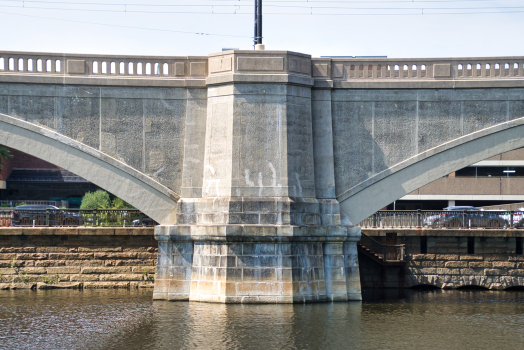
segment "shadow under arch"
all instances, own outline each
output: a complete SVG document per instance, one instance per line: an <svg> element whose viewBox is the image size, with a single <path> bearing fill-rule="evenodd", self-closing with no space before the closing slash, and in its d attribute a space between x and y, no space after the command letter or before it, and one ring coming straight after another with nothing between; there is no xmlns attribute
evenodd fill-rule
<svg viewBox="0 0 524 350"><path fill-rule="evenodd" d="M509 287L504 289L506 291L524 291L524 286L513 286Z"/></svg>
<svg viewBox="0 0 524 350"><path fill-rule="evenodd" d="M489 290L489 288L484 286L476 285L463 285L456 288L454 289L459 290Z"/></svg>
<svg viewBox="0 0 524 350"><path fill-rule="evenodd" d="M146 214L156 221L163 224L175 224L176 204L180 196L166 187L118 160L84 144L53 131L25 121L0 113L0 144L20 151L54 164L78 175L121 198Z"/></svg>
<svg viewBox="0 0 524 350"><path fill-rule="evenodd" d="M419 284L411 286L410 285L409 289L418 290L440 290L441 288L437 286L429 284Z"/></svg>
<svg viewBox="0 0 524 350"><path fill-rule="evenodd" d="M448 142L407 159L345 191L337 197L341 208L354 224L361 222L378 210L419 188L448 174L475 163L499 154L519 148L524 147L524 117L522 117L469 134Z"/></svg>

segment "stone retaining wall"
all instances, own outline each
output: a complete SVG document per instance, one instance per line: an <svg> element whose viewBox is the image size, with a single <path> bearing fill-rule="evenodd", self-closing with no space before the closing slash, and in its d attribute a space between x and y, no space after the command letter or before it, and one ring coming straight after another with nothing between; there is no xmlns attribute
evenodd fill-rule
<svg viewBox="0 0 524 350"><path fill-rule="evenodd" d="M387 234L397 233L397 244L405 244L406 259L404 266L382 266L359 253L362 287L381 287L402 288L418 286L432 286L445 289L452 289L464 287L479 287L494 290L500 290L517 287L524 288L524 256L522 252L524 237L524 230L518 229L476 229L472 230L464 229L362 229L363 233L371 236L378 241L385 244ZM421 254L424 247L427 254ZM521 249L516 249L519 244Z"/></svg>
<svg viewBox="0 0 524 350"><path fill-rule="evenodd" d="M156 265L157 245L152 228L8 228L0 228L0 289L55 288L153 288Z"/></svg>
<svg viewBox="0 0 524 350"><path fill-rule="evenodd" d="M514 256L505 254L493 255L441 254L416 254L408 257L412 260L408 260L406 270L405 283L406 287L421 285L430 285L445 289L453 289L468 286L476 286L494 290L505 289L512 287L524 287L524 256Z"/></svg>

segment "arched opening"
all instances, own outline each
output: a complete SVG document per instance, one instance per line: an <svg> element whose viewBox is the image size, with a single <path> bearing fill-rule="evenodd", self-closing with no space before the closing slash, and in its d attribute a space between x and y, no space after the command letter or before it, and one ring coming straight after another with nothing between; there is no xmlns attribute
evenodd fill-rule
<svg viewBox="0 0 524 350"><path fill-rule="evenodd" d="M419 284L409 287L410 289L417 290L436 290L441 289L438 287L433 285L427 284Z"/></svg>
<svg viewBox="0 0 524 350"><path fill-rule="evenodd" d="M506 291L524 291L524 286L513 286L509 287L504 289Z"/></svg>
<svg viewBox="0 0 524 350"><path fill-rule="evenodd" d="M176 203L180 196L154 180L123 163L95 149L45 128L0 113L0 144L25 153L62 168L75 174L102 188L129 203L159 223L169 224L175 223Z"/></svg>
<svg viewBox="0 0 524 350"><path fill-rule="evenodd" d="M455 289L458 290L464 290L462 291L469 290L489 290L489 288L483 286L473 285L463 285L465 286L460 286Z"/></svg>
<svg viewBox="0 0 524 350"><path fill-rule="evenodd" d="M357 224L382 208L417 189L451 173L475 163L502 153L524 147L524 117L509 122L496 125L456 139L402 161L346 190L337 195L341 208L354 224Z"/></svg>

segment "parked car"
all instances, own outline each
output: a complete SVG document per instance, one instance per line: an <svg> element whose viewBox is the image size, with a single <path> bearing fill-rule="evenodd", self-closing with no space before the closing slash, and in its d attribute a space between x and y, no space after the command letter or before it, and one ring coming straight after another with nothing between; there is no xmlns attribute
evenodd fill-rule
<svg viewBox="0 0 524 350"><path fill-rule="evenodd" d="M470 206L451 206L443 209L445 212L436 215L430 216L425 219L425 223L427 226L438 227L505 227L509 226L509 220L506 220L505 216L493 211L483 211L477 208Z"/></svg>
<svg viewBox="0 0 524 350"><path fill-rule="evenodd" d="M74 212L70 212L51 205L21 205L14 208L11 214L11 224L14 226L32 226L34 224L38 226L43 226L48 224L52 226L74 226L83 225L84 223L83 217L78 213Z"/></svg>
<svg viewBox="0 0 524 350"><path fill-rule="evenodd" d="M513 211L513 227L524 227L524 208L518 208L517 210ZM498 210L490 210L490 212L497 212L495 211L503 212L498 216L503 219L509 224L511 221L511 212L506 210L500 209L496 209Z"/></svg>
<svg viewBox="0 0 524 350"><path fill-rule="evenodd" d="M135 226L153 226L158 225L158 223L152 219L148 217L142 217L144 218L137 219L132 221L132 225Z"/></svg>

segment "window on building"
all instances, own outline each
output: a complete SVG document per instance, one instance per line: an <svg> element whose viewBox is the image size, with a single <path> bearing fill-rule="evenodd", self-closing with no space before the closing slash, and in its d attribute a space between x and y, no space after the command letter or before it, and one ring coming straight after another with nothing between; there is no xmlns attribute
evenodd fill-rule
<svg viewBox="0 0 524 350"><path fill-rule="evenodd" d="M455 172L455 177L476 177L476 167L466 167Z"/></svg>
<svg viewBox="0 0 524 350"><path fill-rule="evenodd" d="M467 167L459 170L455 172L455 177L511 177L524 177L524 167L486 167L480 166L478 167Z"/></svg>

